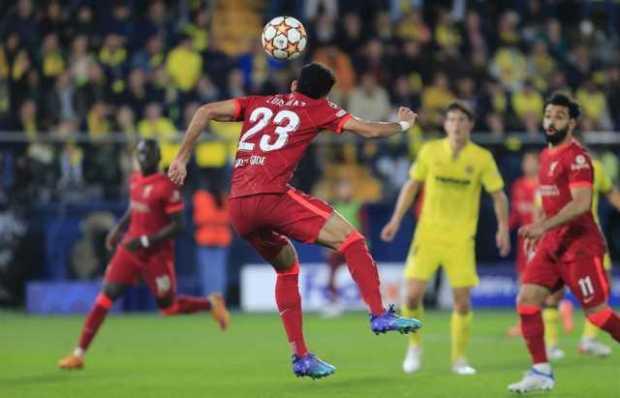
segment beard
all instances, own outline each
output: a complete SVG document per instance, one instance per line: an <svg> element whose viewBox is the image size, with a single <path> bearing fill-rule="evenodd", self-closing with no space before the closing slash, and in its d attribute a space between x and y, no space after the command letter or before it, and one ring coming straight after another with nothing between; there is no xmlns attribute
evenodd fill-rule
<svg viewBox="0 0 620 398"><path fill-rule="evenodd" d="M548 134L545 130L545 136L547 143L552 144L550 145L555 146L562 142L568 134L569 128L567 125L564 129L553 129L556 131L552 134Z"/></svg>

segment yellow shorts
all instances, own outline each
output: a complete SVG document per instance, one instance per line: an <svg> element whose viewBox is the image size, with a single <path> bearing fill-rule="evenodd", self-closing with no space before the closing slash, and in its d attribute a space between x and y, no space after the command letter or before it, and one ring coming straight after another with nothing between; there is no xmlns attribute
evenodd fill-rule
<svg viewBox="0 0 620 398"><path fill-rule="evenodd" d="M612 262L608 251L605 252L605 253L603 262L604 268L606 271L610 271L612 267Z"/></svg>
<svg viewBox="0 0 620 398"><path fill-rule="evenodd" d="M454 288L461 287L472 287L478 285L479 281L476 269L475 248L475 244L473 239L458 243L450 242L448 243L435 240L413 240L407 259L404 273L405 279L415 279L426 281L430 279L441 265L443 267L447 275L450 286Z"/></svg>

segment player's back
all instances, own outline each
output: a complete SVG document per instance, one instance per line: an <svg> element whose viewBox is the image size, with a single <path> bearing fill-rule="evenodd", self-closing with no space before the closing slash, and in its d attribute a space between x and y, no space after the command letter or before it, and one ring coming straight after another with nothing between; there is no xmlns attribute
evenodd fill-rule
<svg viewBox="0 0 620 398"><path fill-rule="evenodd" d="M230 198L259 194L285 192L288 184L296 167L309 145L319 132L324 129L340 133L344 124L351 116L345 111L325 98L313 99L299 93L292 93L269 96L254 96L237 98L235 120L244 121L234 164Z"/></svg>
<svg viewBox="0 0 620 398"><path fill-rule="evenodd" d="M168 177L161 173L156 173L146 176L135 173L130 177L130 208L131 214L130 223L126 237L131 238L154 234L170 222L170 214L178 212L183 209L183 205L182 198L177 186L172 183ZM172 247L172 241L167 241L162 246Z"/></svg>

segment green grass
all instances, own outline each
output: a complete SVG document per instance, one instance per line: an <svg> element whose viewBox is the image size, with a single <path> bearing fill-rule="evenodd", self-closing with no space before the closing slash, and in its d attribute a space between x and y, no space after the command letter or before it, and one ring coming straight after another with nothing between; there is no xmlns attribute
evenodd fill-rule
<svg viewBox="0 0 620 398"><path fill-rule="evenodd" d="M337 373L330 378L318 381L294 378L290 369L288 348L277 314L259 315L235 314L230 331L222 334L208 316L161 318L153 314L110 316L92 346L84 371L65 372L56 369L56 361L73 347L82 323L82 317L40 317L0 311L0 397L107 397L244 397L356 397L451 397L496 397L511 396L506 391L507 384L516 381L528 366L528 359L522 340L504 337L506 327L516 319L512 312L477 311L468 358L480 371L476 377L453 376L449 371L449 313L429 312L425 320L424 368L416 375L403 375L401 365L406 339L397 334L375 336L369 332L365 314L355 313L336 320L324 320L314 315L306 315L306 336L312 351L338 367ZM561 344L568 356L555 365L557 387L545 397L620 397L620 346L615 345L612 357L605 359L579 357L575 351L578 333L562 337ZM602 341L614 344L606 335Z"/></svg>

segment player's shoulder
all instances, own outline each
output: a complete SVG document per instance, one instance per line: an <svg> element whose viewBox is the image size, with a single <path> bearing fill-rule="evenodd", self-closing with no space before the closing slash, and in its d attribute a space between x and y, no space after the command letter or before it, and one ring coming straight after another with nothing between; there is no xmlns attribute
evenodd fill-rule
<svg viewBox="0 0 620 398"><path fill-rule="evenodd" d="M492 155L491 151L473 142L468 143L469 148L469 152L468 150L469 155L475 162L482 163L486 163L490 161L494 161L493 155Z"/></svg>
<svg viewBox="0 0 620 398"><path fill-rule="evenodd" d="M439 152L445 144L446 140L445 138L435 138L437 139L432 139L424 142L421 147L419 151L427 153L432 153Z"/></svg>
<svg viewBox="0 0 620 398"><path fill-rule="evenodd" d="M590 154L586 148L580 143L575 140L573 140L569 145L566 151L563 152L566 161L571 162L575 162L576 164L587 163L593 163L592 158Z"/></svg>
<svg viewBox="0 0 620 398"><path fill-rule="evenodd" d="M161 189L166 191L170 191L176 189L178 189L178 186L173 182L170 179L167 175L161 172L158 172L153 176L152 183L156 185Z"/></svg>

